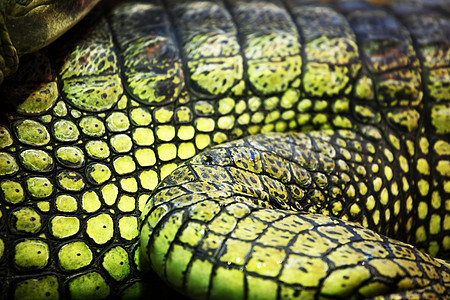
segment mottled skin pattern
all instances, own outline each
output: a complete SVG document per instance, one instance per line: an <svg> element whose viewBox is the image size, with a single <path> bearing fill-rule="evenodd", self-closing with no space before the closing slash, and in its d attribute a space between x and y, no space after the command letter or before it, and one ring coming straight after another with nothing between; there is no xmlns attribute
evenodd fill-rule
<svg viewBox="0 0 450 300"><path fill-rule="evenodd" d="M162 292L154 272L172 288L191 298L291 298L312 299L377 297L382 298L446 298L450 290L450 264L442 259L450 258L450 119L450 27L446 2L398 1L382 8L360 1L323 2L294 0L263 2L134 2L96 11L55 45L22 59L22 69L1 87L0 98L11 106L3 116L0 134L0 297L22 299L145 297Z"/></svg>

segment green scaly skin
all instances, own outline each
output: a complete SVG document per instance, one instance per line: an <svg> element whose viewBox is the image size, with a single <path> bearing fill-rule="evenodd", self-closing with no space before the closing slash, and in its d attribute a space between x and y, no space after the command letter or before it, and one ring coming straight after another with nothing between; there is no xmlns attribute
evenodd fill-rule
<svg viewBox="0 0 450 300"><path fill-rule="evenodd" d="M427 2L396 2L382 9L360 1L323 3L295 1L277 2L150 2L128 3L109 9L99 10L54 45L24 59L22 69L3 85L0 96L12 105L0 129L0 297L22 299L137 297L161 292L161 286L152 274L160 276L170 287L192 298L293 298L310 299L379 297L446 298L450 290L450 265L447 261L450 251L450 146L449 142L450 80L449 20L443 7L420 7Z"/></svg>

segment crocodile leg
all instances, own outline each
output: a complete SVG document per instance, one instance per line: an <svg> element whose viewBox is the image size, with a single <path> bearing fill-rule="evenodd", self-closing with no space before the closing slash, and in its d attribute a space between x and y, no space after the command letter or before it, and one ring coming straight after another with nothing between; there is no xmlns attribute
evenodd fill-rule
<svg viewBox="0 0 450 300"><path fill-rule="evenodd" d="M360 224L374 223L378 227L388 220L395 223L395 227L402 228L401 220L411 213L397 201L387 201L388 193L379 187L376 179L365 186L366 178L377 178L374 161L388 166L388 161L372 142L365 137L345 130L299 134L263 134L218 146L197 156L177 169L162 182L146 207L146 217L141 235L141 245L156 272L173 287L192 298L263 299L296 298L300 299L335 298L357 299L400 293L406 297L441 298L448 294L450 287L450 264L431 257L409 245L384 236L345 220L351 219ZM405 175L395 171L387 177L394 181ZM347 143L346 148L341 144L344 137Z"/></svg>

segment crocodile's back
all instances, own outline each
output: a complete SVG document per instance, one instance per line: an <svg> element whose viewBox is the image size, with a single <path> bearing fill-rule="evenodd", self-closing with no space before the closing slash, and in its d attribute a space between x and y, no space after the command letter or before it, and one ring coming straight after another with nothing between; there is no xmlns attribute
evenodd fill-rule
<svg viewBox="0 0 450 300"><path fill-rule="evenodd" d="M118 295L139 295L149 259L159 275L181 291L211 297L217 294L214 276L231 269L229 279L245 274L243 295L249 297L261 281L308 292L304 295L334 296L323 288L325 282L334 280L334 269L344 269L343 256L332 257L332 248L349 248L352 256L367 252L324 230L317 213L341 219L334 224L345 229L347 220L416 247L434 256L448 259L450 251L450 25L447 1L398 1L383 7L360 1L297 1L245 2L133 2L96 12L54 45L23 59L21 70L1 87L0 98L14 108L8 109L0 129L0 262L1 290L6 297L103 297ZM372 264L370 268L376 283L360 282L333 291L341 295L370 296L409 287L430 285L435 296L449 294L449 267L399 242L351 226L347 241L380 240L390 260L399 259L413 269L399 267L398 275L383 274L384 266ZM259 211L261 207L275 210L283 208L311 213L312 232L303 236L305 247L319 247L331 257L310 259L315 265L298 267L300 278L322 265L324 274L296 286L282 270L287 269L300 231L310 228L290 220L288 212L273 212L274 217L246 219L244 210ZM259 248L280 260L265 271L255 266ZM198 268L210 284L191 291L189 286L191 270ZM281 137L269 135L232 143L238 138L256 134L285 131L306 132ZM241 262L226 260L232 246L248 248ZM230 143L176 168L208 147L226 142ZM191 217L199 211L198 201L204 201L211 215ZM252 222L254 231L244 235L239 225ZM213 205L218 194L236 197ZM145 220L142 253L139 239L141 222ZM170 271L170 264L186 267L180 271ZM330 243L315 242L315 237L329 238ZM178 248L181 258L169 260ZM283 297L282 288L277 288L275 297ZM252 204L244 204L241 197L249 197ZM401 282L400 276L414 279Z"/></svg>

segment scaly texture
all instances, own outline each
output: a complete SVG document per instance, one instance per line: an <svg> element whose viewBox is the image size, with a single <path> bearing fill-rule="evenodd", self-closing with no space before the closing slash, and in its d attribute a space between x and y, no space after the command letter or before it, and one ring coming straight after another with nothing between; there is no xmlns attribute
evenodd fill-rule
<svg viewBox="0 0 450 300"><path fill-rule="evenodd" d="M440 298L448 294L450 279L450 264L432 258L409 245L383 236L350 222L339 220L331 216L380 224L389 220L391 211L393 227L398 227L396 220L402 213L402 204L398 202L390 203L382 198L391 196L389 192L374 193L376 182L372 185L364 179L376 177L378 172L366 168L372 165L369 161L380 161L387 164L387 159L372 143L362 136L345 130L313 132L312 133L272 134L257 135L235 142L223 144L201 154L181 166L165 179L147 205L148 213L142 232L141 239L156 272L173 286L189 296L197 298L274 299L287 298L312 299L316 297L335 298L365 298L383 295L419 298L425 297ZM364 146L362 152L359 147L347 147L351 144ZM354 164L358 155L362 158L362 162ZM340 145L344 137L348 144ZM377 211L386 211L381 216Z"/></svg>
<svg viewBox="0 0 450 300"><path fill-rule="evenodd" d="M294 0L282 2L199 1L131 2L97 12L54 45L22 60L22 69L1 88L1 98L12 105L0 127L0 289L6 298L92 298L148 296L147 286L160 290L157 281L147 281L149 265L173 288L191 297L302 298L397 296L444 297L449 293L450 271L447 263L432 256L448 259L450 247L449 168L450 53L449 20L439 2L399 1L382 8L358 1L319 2ZM304 131L285 135L268 133L275 131ZM259 133L264 134L225 144L221 144Z"/></svg>

